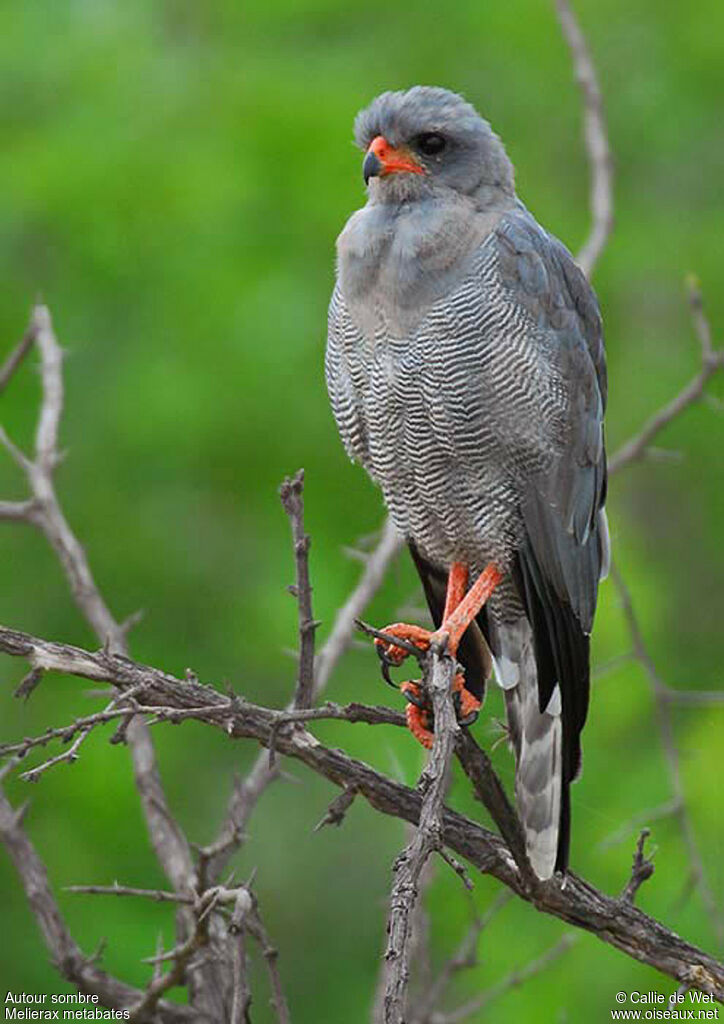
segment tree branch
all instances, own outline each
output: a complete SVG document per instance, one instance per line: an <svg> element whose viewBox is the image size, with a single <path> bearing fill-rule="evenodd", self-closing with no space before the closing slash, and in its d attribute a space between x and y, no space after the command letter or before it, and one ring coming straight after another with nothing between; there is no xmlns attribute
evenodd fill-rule
<svg viewBox="0 0 724 1024"><path fill-rule="evenodd" d="M6 359L0 369L0 395L3 392L35 342L37 326L32 318L30 323L19 343Z"/></svg>
<svg viewBox="0 0 724 1024"><path fill-rule="evenodd" d="M383 1021L387 1024L404 1024L413 915L419 892L419 881L429 855L443 848L443 807L449 768L459 730L452 701L452 684L455 668L454 659L432 655L426 666L435 724L434 743L419 786L423 791L418 827L411 840L396 860L393 869L393 882L387 928L388 941L384 957L386 966Z"/></svg>
<svg viewBox="0 0 724 1024"><path fill-rule="evenodd" d="M299 653L297 682L292 704L295 709L308 708L312 703L314 687L314 662L315 632L318 625L313 616L308 560L310 540L304 529L304 504L303 499L304 471L300 469L293 478L286 478L280 488L280 498L291 523L296 569L296 584L290 588L298 603L300 649Z"/></svg>
<svg viewBox="0 0 724 1024"><path fill-rule="evenodd" d="M622 900L633 903L637 893L642 884L654 874L654 866L651 860L647 859L644 854L644 845L651 831L645 827L640 833L634 854L631 877L627 883L621 896Z"/></svg>
<svg viewBox="0 0 724 1024"><path fill-rule="evenodd" d="M713 350L711 339L711 330L703 309L702 293L694 278L688 280L688 297L695 330L701 348L702 368L673 399L650 417L638 434L622 445L609 461L609 474L614 474L645 456L655 438L662 430L691 406L700 400L710 379L724 367L724 350Z"/></svg>
<svg viewBox="0 0 724 1024"><path fill-rule="evenodd" d="M411 1015L411 1024L432 1024L439 1006L454 976L465 968L471 968L477 965L476 953L478 941L481 933L505 905L510 902L512 895L508 890L503 890L493 901L484 914L475 916L473 921L454 954L444 963L434 979L417 1000Z"/></svg>
<svg viewBox="0 0 724 1024"><path fill-rule="evenodd" d="M42 530L59 559L78 607L109 652L125 656L128 652L126 629L114 619L95 582L84 550L65 518L55 490L53 473L59 462L58 437L64 401L62 366L63 353L56 339L49 310L39 303L33 310L29 329L39 350L42 387L42 398L35 439L35 458L28 461L5 436L5 444L25 473L33 497L28 510L27 521ZM143 720L135 719L128 723L125 734L132 755L135 784L141 800L150 839L160 864L175 889L191 888L195 881L195 871L190 848L185 836L170 811L163 788L149 731ZM200 995L199 1009L207 1009L218 1016L224 1011L218 997L221 985L215 978ZM191 930L192 922L186 917L185 928Z"/></svg>
<svg viewBox="0 0 724 1024"><path fill-rule="evenodd" d="M403 546L403 539L394 526L389 517L383 525L379 542L373 551L366 557L365 566L359 582L337 614L331 631L316 661L315 674L315 696L324 690L333 670L348 647L356 629L356 623L378 590L390 565Z"/></svg>
<svg viewBox="0 0 724 1024"><path fill-rule="evenodd" d="M629 590L615 563L611 563L611 579L618 592L624 616L630 632L635 656L643 667L649 681L673 796L673 812L678 818L692 868L693 879L698 883L703 902L713 926L720 948L724 942L724 916L716 901L707 879L702 858L686 803L678 750L675 741L671 704L668 695L670 690L660 677L646 646Z"/></svg>
<svg viewBox="0 0 724 1024"><path fill-rule="evenodd" d="M482 1010L512 989L519 987L536 975L540 973L558 959L574 945L579 936L574 934L567 934L540 956L521 968L512 971L499 982L470 1001L447 1013L435 1013L429 1019L430 1024L459 1024Z"/></svg>
<svg viewBox="0 0 724 1024"><path fill-rule="evenodd" d="M583 106L585 145L590 167L590 206L592 222L588 238L578 253L576 258L586 276L590 278L594 267L605 247L613 227L614 219L612 162L602 98L595 67L586 39L567 0L554 0L561 29L572 56L576 81L581 93Z"/></svg>
<svg viewBox="0 0 724 1024"><path fill-rule="evenodd" d="M379 543L368 557L360 580L337 615L331 632L316 660L313 699L317 698L325 688L339 660L347 648L354 632L356 619L361 614L380 586L389 565L401 547L402 540L389 519L385 523ZM250 817L269 784L278 777L278 769L266 753L260 753L246 777L235 782L223 824L216 839L201 850L199 869L201 874L211 882L218 880L235 850L241 845ZM291 714L295 709L292 701L287 709Z"/></svg>
<svg viewBox="0 0 724 1024"><path fill-rule="evenodd" d="M724 966L704 951L688 943L636 907L606 895L570 872L563 887L555 878L531 893L503 839L456 812L445 809L442 816L442 842L485 874L490 874L539 910L585 930L637 960L647 964L677 980L724 1000ZM32 666L109 683L120 689L133 688L145 706L198 708L193 716L234 738L250 737L268 747L278 712L226 696L200 683L181 680L160 670L103 651L95 652L44 640L0 627L0 651L28 660ZM379 811L415 824L419 822L422 803L421 794L390 779L339 750L327 748L305 729L277 731L278 752L297 760L341 788L353 788Z"/></svg>
<svg viewBox="0 0 724 1024"><path fill-rule="evenodd" d="M47 948L60 973L83 993L97 995L104 1006L114 1009L127 1009L139 1001L143 993L101 970L90 958L85 956L72 938L51 892L45 867L22 827L23 810L15 812L0 787L0 836L20 877L30 907L35 917ZM179 1024L198 1020L196 1014L189 1008L160 1001L156 1007L156 1015L144 1014L138 1020L144 1024Z"/></svg>

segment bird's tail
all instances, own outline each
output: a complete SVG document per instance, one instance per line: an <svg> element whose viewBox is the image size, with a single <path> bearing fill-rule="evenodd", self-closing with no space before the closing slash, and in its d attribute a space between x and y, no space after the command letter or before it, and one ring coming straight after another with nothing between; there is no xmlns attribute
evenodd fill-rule
<svg viewBox="0 0 724 1024"><path fill-rule="evenodd" d="M512 624L496 624L494 642L496 678L505 691L509 736L516 760L515 794L518 811L524 830L528 855L535 873L542 879L550 878L558 866L565 863L568 843L568 815L567 788L562 779L562 748L561 695L557 685L545 710L540 712L533 634L528 620L524 617Z"/></svg>

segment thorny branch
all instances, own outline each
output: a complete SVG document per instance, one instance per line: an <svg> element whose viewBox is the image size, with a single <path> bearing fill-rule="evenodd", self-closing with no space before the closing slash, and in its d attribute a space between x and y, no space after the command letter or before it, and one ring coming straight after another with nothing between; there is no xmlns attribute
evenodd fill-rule
<svg viewBox="0 0 724 1024"><path fill-rule="evenodd" d="M442 814L442 840L447 847L482 872L493 875L516 894L542 911L593 934L603 941L676 979L724 1000L724 966L702 950L682 940L662 924L628 903L605 895L570 872L563 887L558 880L540 884L532 893L502 838L446 807ZM24 659L50 673L55 671L110 684L121 690L133 688L138 700L148 707L197 709L191 717L215 727L233 739L252 738L268 748L279 712L228 696L199 682L182 680L160 670L102 651L96 652L44 640L0 627L0 651ZM277 751L300 762L341 788L353 789L379 811L418 825L423 798L420 792L401 785L341 751L325 747L308 730L277 730Z"/></svg>
<svg viewBox="0 0 724 1024"><path fill-rule="evenodd" d="M443 808L448 772L455 745L455 738L459 730L452 701L451 689L455 666L453 659L440 657L433 652L427 668L435 725L434 743L421 782L423 794L418 827L409 843L395 861L387 929L388 940L384 956L385 961L384 1024L403 1024L409 975L409 957L412 932L412 921L422 872L429 856L443 846Z"/></svg>
<svg viewBox="0 0 724 1024"><path fill-rule="evenodd" d="M450 1012L434 1012L426 1019L425 1024L457 1024L470 1018L514 988L520 987L531 978L543 971L571 948L578 939L578 935L569 933L565 935L540 956L524 966L512 971L493 986Z"/></svg>
<svg viewBox="0 0 724 1024"><path fill-rule="evenodd" d="M315 661L313 699L318 698L326 686L336 665L346 650L354 633L357 617L363 612L378 590L391 563L400 549L401 539L388 519L377 545L367 558L361 578L345 604L338 613L329 636ZM216 839L200 851L199 872L210 883L218 880L234 852L241 846L249 819L267 788L279 775L279 768L265 752L260 752L246 778L235 780L225 819ZM291 715L297 710L293 700L287 710Z"/></svg>
<svg viewBox="0 0 724 1024"><path fill-rule="evenodd" d="M298 606L300 647L298 665L298 676L292 706L301 710L309 707L313 699L314 683L314 660L315 632L318 625L313 616L308 559L310 539L304 528L304 506L303 499L304 471L300 469L294 477L285 479L280 488L280 497L291 524L296 567L296 584L289 588L296 598Z"/></svg>
<svg viewBox="0 0 724 1024"><path fill-rule="evenodd" d="M647 827L640 832L634 855L631 876L621 896L622 900L633 903L637 893L642 884L652 876L654 872L653 862L644 856L644 845L651 832Z"/></svg>
<svg viewBox="0 0 724 1024"><path fill-rule="evenodd" d="M669 403L652 415L639 433L624 444L609 460L609 473L613 474L644 457L650 449L652 442L661 431L687 409L701 399L709 381L716 373L724 368L724 349L714 350L711 341L711 330L703 309L703 299L699 285L693 278L688 283L689 303L695 330L700 344L702 365L700 370L692 379Z"/></svg>
<svg viewBox="0 0 724 1024"><path fill-rule="evenodd" d="M612 163L600 91L594 64L587 43L567 0L555 0L561 28L571 51L583 100L586 129L586 147L591 173L591 208L593 223L589 238L576 257L588 278L607 242L613 223ZM617 567L613 566L611 575L622 604L634 647L634 657L643 665L651 684L657 711L657 719L674 795L669 807L678 818L692 867L692 882L698 885L720 947L724 944L724 913L717 903L706 878L703 862L687 809L672 721L671 702L709 704L722 702L722 694L676 692L662 682L646 648L633 608L629 591ZM662 430L703 397L709 380L724 367L724 349L714 349L710 323L705 313L701 286L692 273L686 283L693 328L700 347L701 369L670 402L654 413L635 436L623 444L608 461L609 478L652 452L652 443Z"/></svg>
<svg viewBox="0 0 724 1024"><path fill-rule="evenodd" d="M724 916L708 883L702 858L686 803L678 750L675 741L671 702L669 698L670 689L661 679L646 646L627 585L614 562L611 568L611 576L618 593L624 615L632 638L635 656L646 672L650 684L673 796L672 812L678 819L690 861L693 883L697 884L705 907L712 923L719 946L724 945Z"/></svg>
<svg viewBox="0 0 724 1024"><path fill-rule="evenodd" d="M60 460L58 441L64 402L64 391L62 369L63 353L57 341L47 306L39 304L34 307L26 337L31 336L40 356L42 396L36 432L34 457L30 458L20 451L0 427L0 440L26 477L33 498L27 503L25 520L43 532L54 550L64 571L76 603L101 642L112 652L122 655L128 654L126 631L114 618L96 584L84 550L65 518L55 489L54 474ZM134 776L154 851L168 878L175 888L191 888L196 876L190 848L185 836L170 812L161 781L150 734L142 721L135 719L128 723L125 734L133 758ZM214 965L202 968L205 982L198 985L198 1009L219 1016L224 1009L218 998L221 988ZM11 358L5 385L21 362ZM194 923L182 916L182 927L188 932Z"/></svg>
<svg viewBox="0 0 724 1024"><path fill-rule="evenodd" d="M85 956L72 938L51 891L45 867L22 827L23 810L14 810L0 788L0 836L18 872L30 906L35 916L50 954L62 975L82 992L100 996L104 1006L114 1009L124 1009L139 1002L143 996L142 992L120 981L98 967L93 958ZM156 1016L145 1015L138 1018L146 1024L156 1021L166 1024L179 1024L194 1021L198 1019L192 1009L161 1001L156 1004Z"/></svg>
<svg viewBox="0 0 724 1024"><path fill-rule="evenodd" d="M492 902L483 915L476 914L468 930L453 955L446 960L434 978L423 989L410 1011L410 1024L430 1024L454 976L463 970L477 966L477 948L480 935L501 910L510 902L512 895L509 890L503 890Z"/></svg>
<svg viewBox="0 0 724 1024"><path fill-rule="evenodd" d="M572 56L576 81L582 94L585 142L590 168L590 208L592 216L592 224L588 238L577 255L577 261L589 279L594 267L605 247L613 227L614 219L612 161L601 92L595 67L586 39L567 0L554 0L561 29Z"/></svg>
<svg viewBox="0 0 724 1024"><path fill-rule="evenodd" d="M0 393L1 395L18 368L32 347L35 342L38 328L38 324L33 320L29 325L24 334L21 340L16 347L7 358L0 369Z"/></svg>

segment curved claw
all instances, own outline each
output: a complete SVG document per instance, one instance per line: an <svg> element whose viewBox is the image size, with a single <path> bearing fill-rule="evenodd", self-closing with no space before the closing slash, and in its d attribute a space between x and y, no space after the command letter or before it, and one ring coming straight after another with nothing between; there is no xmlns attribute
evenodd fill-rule
<svg viewBox="0 0 724 1024"><path fill-rule="evenodd" d="M414 705L421 710L429 710L429 706L422 693L418 684L412 681L408 681L400 685L400 689L408 702Z"/></svg>
<svg viewBox="0 0 724 1024"><path fill-rule="evenodd" d="M392 688L397 689L397 685L392 679L390 675L390 668L394 666L395 662L388 656L386 648L381 645L376 644L375 648L381 663L381 673L384 680Z"/></svg>
<svg viewBox="0 0 724 1024"><path fill-rule="evenodd" d="M481 706L481 702L465 687L463 674L457 674L454 680L453 687L453 701L458 722L462 726L468 726L475 722L478 716Z"/></svg>
<svg viewBox="0 0 724 1024"><path fill-rule="evenodd" d="M477 720L479 713L479 708L471 708L464 713L461 704L460 695L456 693L453 697L457 720L459 725L465 727L471 725Z"/></svg>

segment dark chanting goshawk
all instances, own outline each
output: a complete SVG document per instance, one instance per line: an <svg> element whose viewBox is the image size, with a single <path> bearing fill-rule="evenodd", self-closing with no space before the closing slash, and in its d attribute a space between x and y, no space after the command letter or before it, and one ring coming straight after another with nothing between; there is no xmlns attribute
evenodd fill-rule
<svg viewBox="0 0 724 1024"><path fill-rule="evenodd" d="M393 522L406 539L423 585L436 632L398 623L386 630L424 648L440 640L465 669L453 682L460 722L474 720L492 667L505 696L510 740L516 757L516 799L533 868L542 879L567 868L570 827L569 786L581 769L580 737L589 703L589 644L600 578L607 572L609 545L605 515L606 465L603 430L607 372L597 298L566 247L538 224L515 194L513 168L498 137L470 104L443 88L419 87L381 94L355 120L355 140L363 152L368 203L352 215L338 239L337 281L330 304L326 375L334 415L348 455L362 464L381 489ZM424 745L432 744L431 715L418 686L407 682L408 725ZM408 653L399 646L380 645L385 662L398 665Z"/></svg>

